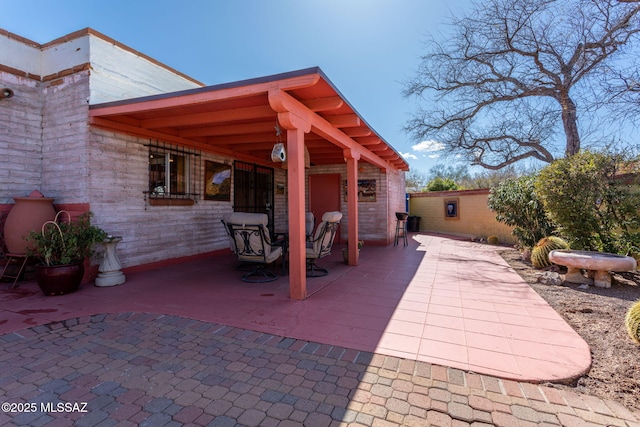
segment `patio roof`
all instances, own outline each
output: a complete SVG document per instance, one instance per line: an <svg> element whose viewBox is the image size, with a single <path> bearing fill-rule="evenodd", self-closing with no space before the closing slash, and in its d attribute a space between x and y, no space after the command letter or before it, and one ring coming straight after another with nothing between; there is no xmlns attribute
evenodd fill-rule
<svg viewBox="0 0 640 427"><path fill-rule="evenodd" d="M107 103L90 105L90 123L95 126L165 141L260 164L270 164L271 149L278 140L275 128L278 121L278 113L284 109L304 115L304 119L311 123L311 130L304 139L312 165L344 164L345 160L344 149L360 155L359 159L385 170L410 170L402 156L371 127L348 102L318 67L307 69L242 81ZM286 143L286 135L279 138Z"/></svg>

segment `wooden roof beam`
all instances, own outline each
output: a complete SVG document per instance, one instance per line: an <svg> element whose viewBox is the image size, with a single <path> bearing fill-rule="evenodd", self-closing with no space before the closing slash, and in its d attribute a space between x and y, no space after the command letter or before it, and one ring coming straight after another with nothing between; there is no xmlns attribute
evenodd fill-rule
<svg viewBox="0 0 640 427"><path fill-rule="evenodd" d="M343 132L348 136L352 138L365 137L370 136L373 134L372 130L366 127L358 127L356 128L347 128L343 129Z"/></svg>
<svg viewBox="0 0 640 427"><path fill-rule="evenodd" d="M177 126L195 126L220 123L239 120L250 120L270 118L271 117L275 119L275 112L268 106L262 106L250 107L227 110L179 115L177 116L165 117L142 120L140 122L140 126L150 129Z"/></svg>
<svg viewBox="0 0 640 427"><path fill-rule="evenodd" d="M354 138L358 143L364 146L374 146L379 145L383 146L382 141L379 137L375 136L370 136L368 137ZM370 149L374 150L373 148Z"/></svg>
<svg viewBox="0 0 640 427"><path fill-rule="evenodd" d="M272 90L288 90L301 89L313 86L322 78L318 73L289 77L281 80L260 82L246 85L226 87L223 85L186 90L176 93L149 96L141 98L135 103L128 100L105 103L104 105L98 104L90 107L89 115L103 117L115 115L154 111L183 106L191 106L237 98L245 97L268 92Z"/></svg>
<svg viewBox="0 0 640 427"><path fill-rule="evenodd" d="M251 133L253 134L231 135L217 136L213 136L205 137L204 140L208 143L224 145L238 144L239 145L243 144L247 144L259 142L266 142L270 141L273 145L277 142L274 133Z"/></svg>
<svg viewBox="0 0 640 427"><path fill-rule="evenodd" d="M271 90L269 93L269 103L276 112L293 112L304 117L304 119L310 122L312 131L330 141L335 145L343 149L347 148L359 151L369 162L381 168L387 169L391 167L389 163L377 156L366 148L359 145L354 140L347 136L340 130L336 128L325 119L317 114L310 111L302 104L290 95L280 90Z"/></svg>
<svg viewBox="0 0 640 427"><path fill-rule="evenodd" d="M242 154L237 154L237 151L224 149L204 143L183 138L176 136L116 122L100 117L92 117L89 124L113 131L119 131L128 134L134 135L145 138L149 138L161 140L178 145L186 146L207 152L218 154L227 157L232 157L245 161L266 164L263 159Z"/></svg>
<svg viewBox="0 0 640 427"><path fill-rule="evenodd" d="M328 116L324 118L333 126L338 128L342 128L357 127L361 125L361 121L359 117L355 114L347 114L343 115Z"/></svg>
<svg viewBox="0 0 640 427"><path fill-rule="evenodd" d="M262 133L273 132L273 136L275 140L275 122L259 122L255 123L239 124L232 125L210 126L190 129L188 128L180 131L179 135L186 138L190 137L207 136L218 136L242 134Z"/></svg>
<svg viewBox="0 0 640 427"><path fill-rule="evenodd" d="M338 95L333 97L329 97L306 100L300 101L308 108L313 112L317 112L333 110L338 109L344 105L344 101Z"/></svg>

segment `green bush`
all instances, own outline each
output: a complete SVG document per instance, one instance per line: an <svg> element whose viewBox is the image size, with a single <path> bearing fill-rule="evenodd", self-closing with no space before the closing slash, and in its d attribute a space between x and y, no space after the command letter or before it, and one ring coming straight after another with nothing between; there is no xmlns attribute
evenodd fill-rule
<svg viewBox="0 0 640 427"><path fill-rule="evenodd" d="M555 228L546 216L543 205L534 192L535 174L513 179L508 179L492 189L488 198L488 207L497 213L496 217L498 221L514 228L512 233L524 248L531 248L541 239L554 233Z"/></svg>
<svg viewBox="0 0 640 427"><path fill-rule="evenodd" d="M427 191L431 192L432 191L441 191L456 190L460 188L458 186L453 179L449 178L436 177L430 181L427 185Z"/></svg>
<svg viewBox="0 0 640 427"><path fill-rule="evenodd" d="M638 240L637 232L639 224L640 194L632 189L631 183L626 180L620 179L619 172L622 168L628 168L629 163L618 155L599 153L585 151L564 159L557 160L542 170L535 182L535 193L543 203L547 215L558 227L558 231L569 243L572 249L591 250L618 253L626 253Z"/></svg>

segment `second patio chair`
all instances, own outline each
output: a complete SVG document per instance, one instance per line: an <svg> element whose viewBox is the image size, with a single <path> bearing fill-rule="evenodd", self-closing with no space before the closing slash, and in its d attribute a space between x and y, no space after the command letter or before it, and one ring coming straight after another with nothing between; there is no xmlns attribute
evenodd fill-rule
<svg viewBox="0 0 640 427"><path fill-rule="evenodd" d="M328 275L328 269L316 265L316 260L324 257L330 255L338 226L342 217L342 213L337 211L323 213L322 221L318 226L312 240L311 239L306 250L307 266L307 277L318 277Z"/></svg>
<svg viewBox="0 0 640 427"><path fill-rule="evenodd" d="M271 243L269 230L267 229L268 218L266 214L236 212L231 215L227 224L230 233L235 247L234 251L237 261L245 263L253 263L255 268L243 276L242 280L246 282L256 283L269 282L277 279L277 276L272 272L266 269L268 265L277 261L282 255L282 247Z"/></svg>
<svg viewBox="0 0 640 427"><path fill-rule="evenodd" d="M306 238L309 242L313 237L314 230L315 226L315 217L313 213L311 212L306 212L305 215L305 228Z"/></svg>

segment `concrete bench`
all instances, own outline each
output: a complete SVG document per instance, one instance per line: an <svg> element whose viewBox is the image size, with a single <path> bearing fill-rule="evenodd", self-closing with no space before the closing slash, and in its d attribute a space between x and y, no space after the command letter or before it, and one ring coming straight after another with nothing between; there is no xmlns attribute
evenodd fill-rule
<svg viewBox="0 0 640 427"><path fill-rule="evenodd" d="M637 266L634 258L627 256L595 251L561 250L552 250L549 255L549 260L556 264L566 266L568 270L565 276L565 281L573 283L592 284L598 287L611 288L611 271L620 272L631 271L635 271ZM581 272L581 270L587 270L590 274L586 278Z"/></svg>

